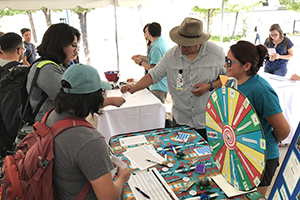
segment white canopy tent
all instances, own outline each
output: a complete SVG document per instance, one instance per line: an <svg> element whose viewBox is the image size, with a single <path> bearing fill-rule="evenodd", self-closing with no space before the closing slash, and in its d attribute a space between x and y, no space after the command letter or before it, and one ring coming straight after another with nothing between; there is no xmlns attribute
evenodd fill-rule
<svg viewBox="0 0 300 200"><path fill-rule="evenodd" d="M168 2L179 3L183 6L190 5L197 5L202 8L221 8L221 0L209 0L211 1L203 0L0 0L0 10L1 10L7 7L11 9L18 10L37 10L43 7L46 7L50 9L72 9L78 6L85 8L94 8L105 7L111 4L120 7L135 7L141 4L155 4L159 5L164 2Z"/></svg>
<svg viewBox="0 0 300 200"><path fill-rule="evenodd" d="M181 11L188 7L191 8L197 5L202 8L220 8L222 4L221 0L209 0L211 1L203 0L0 0L0 10L7 8L14 10L38 10L44 7L54 10L57 9L73 9L79 6L83 8L101 8L106 7L109 5L113 5L115 9L115 38L116 42L117 62L117 70L119 70L119 56L118 37L117 24L116 7L136 7L140 5L145 6L155 5L164 7L169 9L171 15L175 15L174 11L172 14L172 9L179 7ZM166 12L166 16L168 12L166 9L165 14ZM170 3L173 5L170 8Z"/></svg>
<svg viewBox="0 0 300 200"><path fill-rule="evenodd" d="M0 10L1 10L7 7L14 10L37 10L43 8L41 7L46 7L50 9L72 9L78 6L80 6L84 8L94 8L105 7L111 4L114 5L124 7L134 7L142 3L150 2L151 1L156 1L154 0L0 0Z"/></svg>

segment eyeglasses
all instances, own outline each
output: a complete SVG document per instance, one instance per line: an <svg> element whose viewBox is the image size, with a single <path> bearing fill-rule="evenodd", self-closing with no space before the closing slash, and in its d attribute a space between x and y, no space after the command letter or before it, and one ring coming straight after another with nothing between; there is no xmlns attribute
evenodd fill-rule
<svg viewBox="0 0 300 200"><path fill-rule="evenodd" d="M77 45L72 44L70 45L74 48L74 52L75 50L79 51L79 46Z"/></svg>
<svg viewBox="0 0 300 200"><path fill-rule="evenodd" d="M231 64L234 63L243 63L239 61L233 61L227 58L227 55L225 58L225 62L226 62L228 67L231 67Z"/></svg>
<svg viewBox="0 0 300 200"><path fill-rule="evenodd" d="M17 49L18 49L22 48L24 53L26 52L26 48L22 47L18 47Z"/></svg>
<svg viewBox="0 0 300 200"><path fill-rule="evenodd" d="M279 35L277 33L275 34L270 34L271 37L275 37Z"/></svg>

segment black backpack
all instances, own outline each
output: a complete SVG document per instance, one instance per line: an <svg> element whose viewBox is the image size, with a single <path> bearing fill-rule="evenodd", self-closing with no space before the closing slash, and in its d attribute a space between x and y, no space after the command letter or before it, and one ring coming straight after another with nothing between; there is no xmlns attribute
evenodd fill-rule
<svg viewBox="0 0 300 200"><path fill-rule="evenodd" d="M30 90L28 95L26 88L27 80L27 76L30 70L30 67L22 66L21 63L15 61L7 63L7 64L0 68L0 158L5 157L8 152L14 150L15 146L15 140L24 125L33 125L35 117L43 103L47 100L47 95L43 93L43 99L38 105L34 113L29 102L29 97L35 84L40 70L42 66L48 63L55 63L47 60L48 61L42 61L38 66L34 76Z"/></svg>

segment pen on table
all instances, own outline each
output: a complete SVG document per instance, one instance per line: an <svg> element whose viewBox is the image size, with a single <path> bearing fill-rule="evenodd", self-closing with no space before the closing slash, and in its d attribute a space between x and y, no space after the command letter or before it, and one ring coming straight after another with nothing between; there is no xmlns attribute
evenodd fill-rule
<svg viewBox="0 0 300 200"><path fill-rule="evenodd" d="M145 159L146 161L157 164L167 167L167 165L159 163L160 162L153 161L149 159Z"/></svg>
<svg viewBox="0 0 300 200"><path fill-rule="evenodd" d="M198 200L205 199L209 200L211 198L217 197L218 195L218 193L214 193L214 194L207 195L203 195L189 198L185 199L186 200Z"/></svg>
<svg viewBox="0 0 300 200"><path fill-rule="evenodd" d="M176 155L177 152L173 145L171 143L171 147L175 155Z"/></svg>
<svg viewBox="0 0 300 200"><path fill-rule="evenodd" d="M167 162L167 151L164 151L164 157Z"/></svg>
<svg viewBox="0 0 300 200"><path fill-rule="evenodd" d="M135 187L138 192L139 192L145 197L149 199L151 198L145 193L137 187Z"/></svg>

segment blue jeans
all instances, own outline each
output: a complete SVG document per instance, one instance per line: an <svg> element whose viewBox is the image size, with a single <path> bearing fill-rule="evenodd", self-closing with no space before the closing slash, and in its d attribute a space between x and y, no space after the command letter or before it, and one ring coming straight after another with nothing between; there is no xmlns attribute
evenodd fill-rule
<svg viewBox="0 0 300 200"><path fill-rule="evenodd" d="M264 68L264 72L265 72L276 75L281 76L285 76L287 72L287 68L283 67L281 68L280 68L273 70L266 68Z"/></svg>
<svg viewBox="0 0 300 200"><path fill-rule="evenodd" d="M259 45L260 43L261 45L260 36L257 32L256 35L256 36L254 44L256 44L257 40L259 41Z"/></svg>

